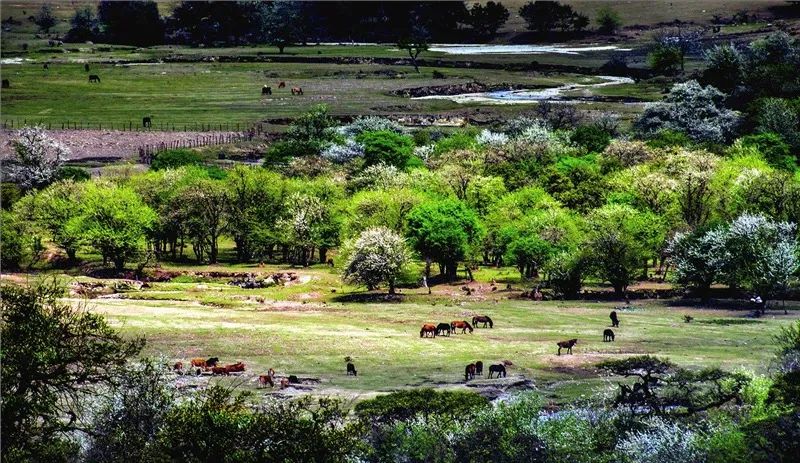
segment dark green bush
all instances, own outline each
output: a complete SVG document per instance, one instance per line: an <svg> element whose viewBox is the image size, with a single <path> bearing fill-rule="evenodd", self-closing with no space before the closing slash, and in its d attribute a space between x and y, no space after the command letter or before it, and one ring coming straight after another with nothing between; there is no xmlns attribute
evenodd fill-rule
<svg viewBox="0 0 800 463"><path fill-rule="evenodd" d="M377 423L383 423L408 419L419 414L427 416L434 415L462 416L488 406L490 402L485 398L473 392L454 391L438 391L429 388L401 391L392 393L361 402L355 406L355 411L358 416L369 421Z"/></svg>
<svg viewBox="0 0 800 463"><path fill-rule="evenodd" d="M395 166L399 168L405 168L412 155L414 146L413 139L408 136L398 134L392 131L375 131L371 132L364 132L355 139L364 146L364 157L366 166L374 165L382 163Z"/></svg>
<svg viewBox="0 0 800 463"><path fill-rule="evenodd" d="M797 164L795 158L790 153L790 147L778 134L772 133L764 133L760 134L746 136L741 139L743 145L756 147L762 154L767 162L774 167L787 170L793 170L797 168Z"/></svg>
<svg viewBox="0 0 800 463"><path fill-rule="evenodd" d="M174 149L161 152L154 156L150 167L154 170L172 169L184 166L193 165L198 165L202 164L202 159L198 153L187 149Z"/></svg>
<svg viewBox="0 0 800 463"><path fill-rule="evenodd" d="M577 145L585 149L589 152L601 152L607 147L611 140L611 135L601 128L594 125L583 125L576 128L571 135L571 141Z"/></svg>
<svg viewBox="0 0 800 463"><path fill-rule="evenodd" d="M79 167L69 166L63 166L55 177L59 180L64 180L68 179L76 181L76 182L89 180L91 177L90 173L84 169Z"/></svg>
<svg viewBox="0 0 800 463"><path fill-rule="evenodd" d="M2 182L0 185L0 199L2 203L2 208L5 210L10 210L15 202L22 197L22 191L17 184L10 182Z"/></svg>
<svg viewBox="0 0 800 463"><path fill-rule="evenodd" d="M652 148L664 148L676 146L685 147L690 146L692 143L691 139L684 133L670 130L661 130L645 142Z"/></svg>

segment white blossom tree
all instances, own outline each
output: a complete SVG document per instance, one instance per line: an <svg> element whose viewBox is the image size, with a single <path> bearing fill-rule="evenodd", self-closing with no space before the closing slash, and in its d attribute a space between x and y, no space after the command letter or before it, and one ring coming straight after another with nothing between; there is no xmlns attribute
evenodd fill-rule
<svg viewBox="0 0 800 463"><path fill-rule="evenodd" d="M731 257L726 247L727 231L722 228L715 228L699 234L695 233L679 233L671 241L668 247L668 251L675 266L675 273L677 281L686 286L691 287L698 291L703 300L707 300L709 287L715 283L720 282L723 278L726 266Z"/></svg>
<svg viewBox="0 0 800 463"><path fill-rule="evenodd" d="M19 184L24 189L36 188L45 186L54 181L59 170L70 155L70 150L60 142L50 137L41 126L21 128L12 143L16 154L16 159L12 160L6 167L8 173L11 179Z"/></svg>
<svg viewBox="0 0 800 463"><path fill-rule="evenodd" d="M396 280L410 259L410 255L404 238L395 232L384 227L375 227L363 231L356 240L344 246L347 259L343 272L343 277L345 281L366 285L369 290L373 290L385 281L388 285L389 294L395 294L395 288Z"/></svg>

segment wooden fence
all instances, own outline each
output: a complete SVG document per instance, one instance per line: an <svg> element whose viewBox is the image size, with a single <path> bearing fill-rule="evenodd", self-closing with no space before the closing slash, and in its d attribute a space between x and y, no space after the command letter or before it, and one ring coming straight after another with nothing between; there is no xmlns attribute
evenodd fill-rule
<svg viewBox="0 0 800 463"><path fill-rule="evenodd" d="M252 129L248 131L240 133L225 133L197 136L193 139L177 140L152 144L146 144L139 146L138 151L140 162L149 165L155 156L160 152L173 149L190 148L235 143L245 141L250 141L256 137L256 130Z"/></svg>

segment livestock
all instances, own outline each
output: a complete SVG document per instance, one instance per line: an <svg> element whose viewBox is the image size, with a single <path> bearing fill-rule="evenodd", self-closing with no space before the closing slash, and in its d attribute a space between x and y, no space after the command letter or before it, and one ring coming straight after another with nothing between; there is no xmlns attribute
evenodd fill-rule
<svg viewBox="0 0 800 463"><path fill-rule="evenodd" d="M420 337L428 337L428 334L435 338L436 336L437 329L436 325L430 324L424 324L421 329L420 332Z"/></svg>
<svg viewBox="0 0 800 463"><path fill-rule="evenodd" d="M265 85L262 87L261 94L264 95L272 95L272 91L270 86Z"/></svg>
<svg viewBox="0 0 800 463"><path fill-rule="evenodd" d="M144 118L143 116L142 123L143 127L148 128L152 126L152 118L149 116L145 116Z"/></svg>
<svg viewBox="0 0 800 463"><path fill-rule="evenodd" d="M280 81L282 82L279 82L278 87L279 89L284 88L286 87L286 83L284 81Z"/></svg>
<svg viewBox="0 0 800 463"><path fill-rule="evenodd" d="M357 376L357 370L356 370L354 365L352 362L348 362L346 366L346 375L351 376L349 375L356 376Z"/></svg>
<svg viewBox="0 0 800 463"><path fill-rule="evenodd" d="M84 67L85 72L89 72L90 68L89 64L85 62Z"/></svg>
<svg viewBox="0 0 800 463"><path fill-rule="evenodd" d="M245 371L245 364L241 362L237 362L237 363L225 366L224 368L230 373L233 372L241 372Z"/></svg>
<svg viewBox="0 0 800 463"><path fill-rule="evenodd" d="M10 88L10 80L8 79L2 79L2 88Z"/></svg>
<svg viewBox="0 0 800 463"><path fill-rule="evenodd" d="M91 83L100 83L101 81L98 75L90 74L88 78L90 84Z"/></svg>
<svg viewBox="0 0 800 463"><path fill-rule="evenodd" d="M496 364L494 365L490 365L489 370L489 374L488 378L490 379L492 378L494 373L497 373L497 378L504 377L506 377L507 374L505 365L501 364Z"/></svg>
<svg viewBox="0 0 800 463"><path fill-rule="evenodd" d="M475 362L475 370L476 375L482 376L483 374L483 363L482 361L479 361Z"/></svg>
<svg viewBox="0 0 800 463"><path fill-rule="evenodd" d="M619 327L619 320L616 311L612 311L609 316L612 323L612 327Z"/></svg>
<svg viewBox="0 0 800 463"><path fill-rule="evenodd" d="M437 335L443 335L446 333L447 336L449 336L451 332L451 325L447 323L439 323L437 326L436 331L437 329Z"/></svg>
<svg viewBox="0 0 800 463"><path fill-rule="evenodd" d="M567 349L567 354L572 354L572 349L575 344L577 344L578 340L576 339L570 339L572 340L558 342L557 344L558 348L558 354L556 355L560 355L561 349Z"/></svg>
<svg viewBox="0 0 800 463"><path fill-rule="evenodd" d="M274 387L274 382L272 376L268 375L260 375L258 379L260 385L265 386L269 385L270 387Z"/></svg>
<svg viewBox="0 0 800 463"><path fill-rule="evenodd" d="M615 335L612 329L605 329L603 333L603 342L613 342L615 339Z"/></svg>
<svg viewBox="0 0 800 463"><path fill-rule="evenodd" d="M451 332L455 333L456 328L457 329L461 329L462 334L465 334L467 329L471 333L473 332L473 328L467 321L463 320L460 321L452 321L451 324Z"/></svg>
<svg viewBox="0 0 800 463"><path fill-rule="evenodd" d="M192 367L206 368L207 364L206 359L202 358L192 358L190 362Z"/></svg>
<svg viewBox="0 0 800 463"><path fill-rule="evenodd" d="M291 91L292 95L303 95L303 89L300 87L292 87Z"/></svg>
<svg viewBox="0 0 800 463"><path fill-rule="evenodd" d="M219 361L219 358L217 357L212 357L206 360L206 366L211 367L216 366Z"/></svg>
<svg viewBox="0 0 800 463"><path fill-rule="evenodd" d="M477 315L479 316L474 316L472 320L472 324L476 327L477 327L478 323L483 323L483 326L485 329L488 322L489 328L493 328L493 323L492 319L488 316L482 315Z"/></svg>
<svg viewBox="0 0 800 463"><path fill-rule="evenodd" d="M465 381L467 381L471 379L474 379L476 371L476 367L475 364L468 364L465 368Z"/></svg>
<svg viewBox="0 0 800 463"><path fill-rule="evenodd" d="M48 63L44 63L43 66L43 70L48 71L49 71L49 65Z"/></svg>
<svg viewBox="0 0 800 463"><path fill-rule="evenodd" d="M173 365L173 370L175 371L179 371L183 370L183 362L179 362L181 361L177 362Z"/></svg>

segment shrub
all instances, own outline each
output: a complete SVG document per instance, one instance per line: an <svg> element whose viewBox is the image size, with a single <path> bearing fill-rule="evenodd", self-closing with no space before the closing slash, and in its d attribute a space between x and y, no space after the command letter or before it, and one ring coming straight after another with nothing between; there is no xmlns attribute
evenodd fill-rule
<svg viewBox="0 0 800 463"><path fill-rule="evenodd" d="M458 132L436 142L434 150L434 155L439 156L448 152L474 149L476 145L476 137L471 134L464 132Z"/></svg>
<svg viewBox="0 0 800 463"><path fill-rule="evenodd" d="M648 147L655 148L684 147L688 147L692 145L692 141L684 132L666 129L664 129L659 131L648 137L646 143Z"/></svg>
<svg viewBox="0 0 800 463"><path fill-rule="evenodd" d="M489 400L473 392L457 391L438 391L427 388L422 388L391 393L358 403L355 408L356 414L361 418L373 423L384 423L409 419L417 415L429 416L434 415L444 415L454 417L461 417L475 412L489 405Z"/></svg>
<svg viewBox="0 0 800 463"><path fill-rule="evenodd" d="M794 170L797 166L795 158L790 153L790 147L780 136L774 133L769 132L756 135L745 136L740 139L742 145L746 147L751 146L756 147L768 163L774 167L789 170Z"/></svg>
<svg viewBox="0 0 800 463"><path fill-rule="evenodd" d="M374 132L364 132L355 139L364 147L364 157L366 167L383 163L397 167L402 169L405 168L413 152L413 140L408 136L402 135L389 131L378 131Z"/></svg>
<svg viewBox="0 0 800 463"><path fill-rule="evenodd" d="M653 157L653 153L645 142L637 141L615 140L608 145L603 152L601 163L605 171L615 170L619 168L626 168L650 161Z"/></svg>
<svg viewBox="0 0 800 463"><path fill-rule="evenodd" d="M780 136L796 151L800 150L800 105L793 105L789 100L777 98L765 98L757 102L755 113L756 131L762 133L774 133Z"/></svg>
<svg viewBox="0 0 800 463"><path fill-rule="evenodd" d="M79 167L67 166L63 166L58 172L56 176L56 180L65 180L69 179L77 182L89 180L91 177L90 173L84 169Z"/></svg>
<svg viewBox="0 0 800 463"><path fill-rule="evenodd" d="M390 119L377 116L364 116L356 118L349 124L340 127L336 130L341 134L347 137L355 137L365 132L388 131L400 134L404 134L406 131L405 127Z"/></svg>
<svg viewBox="0 0 800 463"><path fill-rule="evenodd" d="M24 257L25 253L26 243L25 236L26 236L24 228L15 215L10 212L4 210L0 212L0 224L2 231L2 238L0 241L0 251L2 254L2 263L4 269L12 270L18 268Z"/></svg>
<svg viewBox="0 0 800 463"><path fill-rule="evenodd" d="M351 139L347 139L344 144L332 144L326 148L321 153L322 157L336 163L345 163L357 158L360 158L364 156L364 146Z"/></svg>
<svg viewBox="0 0 800 463"><path fill-rule="evenodd" d="M197 152L187 149L175 149L161 152L154 156L150 166L154 170L174 169L179 167L193 165L198 165L202 164L202 159Z"/></svg>
<svg viewBox="0 0 800 463"><path fill-rule="evenodd" d="M597 12L596 21L598 25L598 31L605 34L613 34L622 24L621 18L615 10L608 6L602 6Z"/></svg>
<svg viewBox="0 0 800 463"><path fill-rule="evenodd" d="M609 133L599 127L592 125L580 125L571 133L571 141L576 144L591 152L601 152L607 147L611 140Z"/></svg>
<svg viewBox="0 0 800 463"><path fill-rule="evenodd" d="M505 133L494 132L487 130L482 130L480 134L476 138L476 142L480 145L490 146L497 147L501 147L509 141L509 137Z"/></svg>
<svg viewBox="0 0 800 463"><path fill-rule="evenodd" d="M701 436L687 428L673 422L666 421L660 418L652 418L647 424L646 430L629 434L617 447L620 454L628 461L632 463L672 463L680 461L686 463L702 463L706 462L706 457L699 445Z"/></svg>

